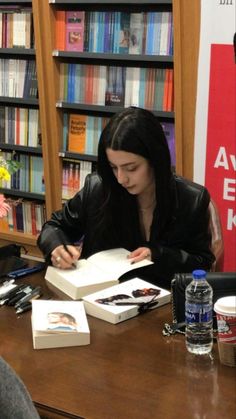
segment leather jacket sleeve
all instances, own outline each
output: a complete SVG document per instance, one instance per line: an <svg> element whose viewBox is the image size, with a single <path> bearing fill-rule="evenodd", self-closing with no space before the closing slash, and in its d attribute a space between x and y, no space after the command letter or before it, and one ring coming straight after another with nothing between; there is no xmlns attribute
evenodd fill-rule
<svg viewBox="0 0 236 419"><path fill-rule="evenodd" d="M188 200L183 191L178 195L179 205L179 212L177 208L174 218L173 217L168 229L162 240L156 246L151 249L152 253L152 259L158 267L161 272L172 271L173 273L180 272L192 272L195 268L209 270L214 262L215 258L211 250L211 234L209 230L209 208L210 197L208 192L203 186L195 196L191 193L191 200ZM192 184L190 182L190 189Z"/></svg>
<svg viewBox="0 0 236 419"><path fill-rule="evenodd" d="M50 220L45 223L39 236L37 243L40 249L43 253L47 262L50 262L50 255L54 248L62 244L62 242L66 244L72 244L79 240L82 235L84 234L86 226L86 222L89 211L91 211L91 205L88 198L91 191L96 194L96 189L99 189L100 184L97 177L88 175L86 179L84 188L80 191L71 199L64 204L61 210L53 212Z"/></svg>

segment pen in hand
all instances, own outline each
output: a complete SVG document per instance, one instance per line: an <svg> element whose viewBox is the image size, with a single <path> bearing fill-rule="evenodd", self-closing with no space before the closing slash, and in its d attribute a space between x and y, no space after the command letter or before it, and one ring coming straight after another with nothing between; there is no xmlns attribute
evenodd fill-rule
<svg viewBox="0 0 236 419"><path fill-rule="evenodd" d="M73 258L73 256L69 250L66 244L63 243L63 246L66 252ZM77 263L76 262L72 262L71 266L75 268L77 268Z"/></svg>
<svg viewBox="0 0 236 419"><path fill-rule="evenodd" d="M72 259L74 259L74 256L71 251L68 247L68 245L65 241L64 236L63 236L61 231L58 228L58 233L60 238L61 244L66 252L69 254ZM76 268L77 268L77 261L72 261L71 266L71 267ZM83 241L84 236L82 236L78 243L79 243L80 249L81 249ZM73 245L76 246L77 246L77 243ZM77 250L78 252L78 249ZM68 261L67 262L68 264Z"/></svg>

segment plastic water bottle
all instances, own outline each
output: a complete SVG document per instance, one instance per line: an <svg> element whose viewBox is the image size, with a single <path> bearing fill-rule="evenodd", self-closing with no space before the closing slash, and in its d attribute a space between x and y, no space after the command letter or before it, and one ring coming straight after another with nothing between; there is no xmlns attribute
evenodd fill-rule
<svg viewBox="0 0 236 419"><path fill-rule="evenodd" d="M207 354L211 352L213 344L213 319L212 321L213 304L212 300L213 294L212 288L206 279L206 272L203 270L196 270L192 272L193 279L190 284L186 287L185 296L185 320L186 324L185 335L187 349L190 353L197 354Z"/></svg>

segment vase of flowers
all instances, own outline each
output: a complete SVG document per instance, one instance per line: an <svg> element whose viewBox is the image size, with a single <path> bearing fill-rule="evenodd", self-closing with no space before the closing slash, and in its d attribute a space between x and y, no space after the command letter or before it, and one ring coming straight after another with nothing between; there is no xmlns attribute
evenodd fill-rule
<svg viewBox="0 0 236 419"><path fill-rule="evenodd" d="M20 168L20 163L14 160L8 160L1 156L0 157L0 187L2 186L2 182L5 181L9 181L11 177L11 173L12 174ZM7 216L8 212L10 209L9 200L5 198L4 194L0 194L0 219L1 219Z"/></svg>

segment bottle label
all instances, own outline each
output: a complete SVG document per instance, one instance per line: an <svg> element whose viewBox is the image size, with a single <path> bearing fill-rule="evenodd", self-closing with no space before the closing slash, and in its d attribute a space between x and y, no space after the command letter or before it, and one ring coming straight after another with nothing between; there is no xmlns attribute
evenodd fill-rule
<svg viewBox="0 0 236 419"><path fill-rule="evenodd" d="M185 312L185 318L187 323L197 323L208 322L212 321L212 307L210 304L206 304L202 305L203 304L198 304L186 303Z"/></svg>

